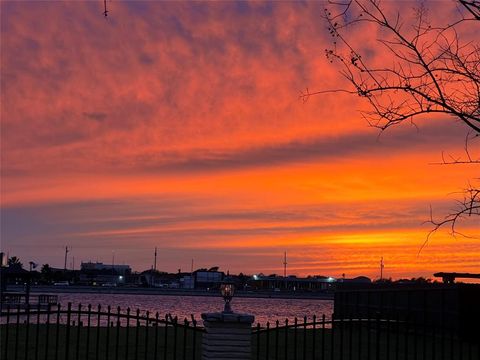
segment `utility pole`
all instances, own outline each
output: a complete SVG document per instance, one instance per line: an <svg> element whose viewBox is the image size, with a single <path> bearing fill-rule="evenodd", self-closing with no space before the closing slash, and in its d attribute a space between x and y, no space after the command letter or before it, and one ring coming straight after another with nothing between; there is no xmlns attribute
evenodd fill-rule
<svg viewBox="0 0 480 360"><path fill-rule="evenodd" d="M65 251L64 266L64 271L68 270L67 269L67 258L69 250L67 245L66 247L65 245Z"/></svg>
<svg viewBox="0 0 480 360"><path fill-rule="evenodd" d="M287 274L287 253L285 250L284 255L284 263L283 261L284 269L284 278L286 278Z"/></svg>
<svg viewBox="0 0 480 360"><path fill-rule="evenodd" d="M191 276L193 274L194 260L192 257L191 262Z"/></svg>
<svg viewBox="0 0 480 360"><path fill-rule="evenodd" d="M104 0L104 11L103 13L106 18L108 13L107 6L107 2L108 1Z"/></svg>
<svg viewBox="0 0 480 360"><path fill-rule="evenodd" d="M157 247L155 247L154 258L154 270L156 273L157 267Z"/></svg>
<svg viewBox="0 0 480 360"><path fill-rule="evenodd" d="M381 257L380 266L380 280L383 280L383 274L384 264L383 257Z"/></svg>

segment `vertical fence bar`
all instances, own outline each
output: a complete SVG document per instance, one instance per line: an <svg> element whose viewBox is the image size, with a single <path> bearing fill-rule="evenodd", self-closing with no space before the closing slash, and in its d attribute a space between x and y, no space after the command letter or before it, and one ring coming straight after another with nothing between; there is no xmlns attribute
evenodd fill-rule
<svg viewBox="0 0 480 360"><path fill-rule="evenodd" d="M426 360L427 339L427 301L426 292L427 291L423 290L423 309L422 320L423 326L422 333L423 337L422 346L422 360Z"/></svg>
<svg viewBox="0 0 480 360"><path fill-rule="evenodd" d="M390 317L389 316L386 320L386 360L390 360L390 325L391 325L390 321Z"/></svg>
<svg viewBox="0 0 480 360"><path fill-rule="evenodd" d="M463 360L463 343L461 338L459 336L458 338L458 345L459 349L458 354L459 352L458 360Z"/></svg>
<svg viewBox="0 0 480 360"><path fill-rule="evenodd" d="M325 314L322 314L322 325L321 346L321 360L325 360Z"/></svg>
<svg viewBox="0 0 480 360"><path fill-rule="evenodd" d="M279 346L279 320L276 320L275 329L275 360L278 360Z"/></svg>
<svg viewBox="0 0 480 360"><path fill-rule="evenodd" d="M114 357L115 355L115 360L118 360L119 358L120 337L121 322L120 321L121 310L120 306L117 306L117 310L116 317L117 318L116 325L115 346L115 350Z"/></svg>
<svg viewBox="0 0 480 360"><path fill-rule="evenodd" d="M405 328L404 333L405 331L404 338L405 336L404 347L405 354L404 356L405 360L409 360L409 340L410 322L410 318L408 314L407 313L405 324Z"/></svg>
<svg viewBox="0 0 480 360"><path fill-rule="evenodd" d="M96 337L96 342L95 355L95 359L98 360L99 358L100 337L100 332L101 314L101 305L99 304L97 308L97 318Z"/></svg>
<svg viewBox="0 0 480 360"><path fill-rule="evenodd" d="M340 360L343 360L344 345L344 315L343 313L340 319L340 337L339 354Z"/></svg>
<svg viewBox="0 0 480 360"><path fill-rule="evenodd" d="M149 311L147 311L146 314L145 335L145 348L144 359L147 360L148 352L148 341L149 319Z"/></svg>
<svg viewBox="0 0 480 360"><path fill-rule="evenodd" d="M85 355L87 360L89 357L89 349L90 342L91 322L91 314L92 316L91 308L92 308L91 304L88 304L87 311L87 323L86 338Z"/></svg>
<svg viewBox="0 0 480 360"><path fill-rule="evenodd" d="M4 359L8 359L8 351L9 337L10 319L10 306L8 303L7 307L6 318L5 337L5 346L3 350L4 355Z"/></svg>
<svg viewBox="0 0 480 360"><path fill-rule="evenodd" d="M436 328L434 324L432 324L432 349L431 347L432 357L431 355L432 360L435 360L436 358ZM471 360L471 359L472 358L468 359Z"/></svg>
<svg viewBox="0 0 480 360"><path fill-rule="evenodd" d="M193 327L193 342L192 346L193 350L192 356L192 360L195 360L196 352L196 336L197 330L196 328L197 322L194 318L193 314L191 315Z"/></svg>
<svg viewBox="0 0 480 360"><path fill-rule="evenodd" d="M148 352L148 333L150 320L149 317L149 311L147 311L146 314L145 334L145 348L144 359L147 360Z"/></svg>
<svg viewBox="0 0 480 360"><path fill-rule="evenodd" d="M158 310L155 315L155 328L154 347L154 359L156 360L158 356L158 337L159 319L159 315Z"/></svg>
<svg viewBox="0 0 480 360"><path fill-rule="evenodd" d="M266 359L269 359L269 345L270 347L269 340L270 328L270 324L267 320L266 329L266 355Z"/></svg>
<svg viewBox="0 0 480 360"><path fill-rule="evenodd" d="M350 315L349 320L348 334L349 334L348 356L349 360L352 360L353 358L353 340L354 326L354 322L352 316L353 315Z"/></svg>
<svg viewBox="0 0 480 360"><path fill-rule="evenodd" d="M66 326L65 345L65 360L68 360L69 356L70 342L70 332L71 312L71 302L68 302L67 307L67 321Z"/></svg>
<svg viewBox="0 0 480 360"><path fill-rule="evenodd" d="M367 331L367 359L370 359L371 351L371 336L370 331L371 319L370 312L369 310L367 317Z"/></svg>
<svg viewBox="0 0 480 360"><path fill-rule="evenodd" d="M445 289L441 289L440 294L441 292L440 301L441 299L441 303L440 320L441 318L440 325L440 332L441 330L440 338L441 336L440 346L441 360L445 360L446 357L445 352L446 352L445 347Z"/></svg>
<svg viewBox="0 0 480 360"><path fill-rule="evenodd" d="M184 321L184 325L183 340L183 355L182 359L185 360L186 360L186 351L187 333L187 329L189 324L187 319L185 317Z"/></svg>
<svg viewBox="0 0 480 360"><path fill-rule="evenodd" d="M21 310L20 304L17 305L16 322L15 343L14 352L14 359L17 360L18 358L18 350L19 340L20 322L20 308Z"/></svg>
<svg viewBox="0 0 480 360"><path fill-rule="evenodd" d="M106 332L105 351L105 359L108 360L109 356L110 337L110 325L111 311L111 307L112 306L108 305L107 310L107 321Z"/></svg>
<svg viewBox="0 0 480 360"><path fill-rule="evenodd" d="M377 312L376 317L375 342L376 355L375 356L376 360L380 360L380 345L381 347L380 340L380 314L378 313Z"/></svg>
<svg viewBox="0 0 480 360"><path fill-rule="evenodd" d="M334 360L334 343L335 345L334 338L335 331L334 328L334 318L332 315L331 322L331 337L330 341L331 343L330 356L331 360Z"/></svg>
<svg viewBox="0 0 480 360"><path fill-rule="evenodd" d="M38 360L39 354L39 346L40 328L40 309L41 311L40 303L38 303L37 306L37 312L36 321L37 325L36 328L35 347L35 360Z"/></svg>
<svg viewBox="0 0 480 360"><path fill-rule="evenodd" d="M413 321L413 347L414 355L413 360L418 360L418 321L415 314Z"/></svg>
<svg viewBox="0 0 480 360"><path fill-rule="evenodd" d="M25 346L24 351L25 351L24 355L25 359L28 359L28 351L29 337L30 317L30 304L26 304L26 313L25 340ZM38 321L37 323L37 327L39 327Z"/></svg>
<svg viewBox="0 0 480 360"><path fill-rule="evenodd" d="M397 312L395 320L396 320L395 329L396 327L395 336L395 360L399 360L400 341L400 320L399 313Z"/></svg>
<svg viewBox="0 0 480 360"><path fill-rule="evenodd" d="M107 328L104 330L106 331L105 338L105 360L108 360L110 347L110 318L112 315L112 309L109 304L107 307Z"/></svg>
<svg viewBox="0 0 480 360"><path fill-rule="evenodd" d="M257 342L256 355L256 359L259 360L260 358L260 323L257 323Z"/></svg>
<svg viewBox="0 0 480 360"><path fill-rule="evenodd" d="M453 360L454 360L454 331L453 326L452 326L449 332L450 336L450 359Z"/></svg>
<svg viewBox="0 0 480 360"><path fill-rule="evenodd" d="M473 340L472 339L468 339L466 343L468 356L468 360L472 360L473 356L474 346ZM477 355L477 358L480 358L480 348L479 351Z"/></svg>
<svg viewBox="0 0 480 360"><path fill-rule="evenodd" d="M312 360L315 360L316 351L316 315L313 315L312 330Z"/></svg>
<svg viewBox="0 0 480 360"><path fill-rule="evenodd" d="M363 320L360 315L358 321L358 360L361 360L362 358L362 343L363 339L362 332L364 324L363 325Z"/></svg>
<svg viewBox="0 0 480 360"><path fill-rule="evenodd" d="M298 333L297 335L298 329L298 320L296 316L294 319L294 356L294 360L297 360L297 341L298 339L297 340Z"/></svg>
<svg viewBox="0 0 480 360"><path fill-rule="evenodd" d="M441 356L441 360L445 360L446 356L445 354L446 352L445 345L446 339L445 330L445 326L444 315L442 315L441 324L441 333L440 335L441 339L440 343L441 351L440 350ZM444 309L442 307L442 314ZM443 290L442 293L443 295Z"/></svg>
<svg viewBox="0 0 480 360"><path fill-rule="evenodd" d="M287 359L288 359L288 325L288 317L285 321L285 328L284 343L285 341L284 354L285 355L284 358Z"/></svg>
<svg viewBox="0 0 480 360"><path fill-rule="evenodd" d="M472 343L470 340L468 343L468 360L472 360Z"/></svg>
<svg viewBox="0 0 480 360"><path fill-rule="evenodd" d="M57 307L56 322L56 332L55 337L56 335L55 342L55 360L58 360L59 348L59 342L60 324L61 306L59 303Z"/></svg>
<svg viewBox="0 0 480 360"><path fill-rule="evenodd" d="M125 360L128 360L129 358L129 333L130 315L130 307L127 307L126 321L126 325L125 332L126 332L125 337Z"/></svg>
<svg viewBox="0 0 480 360"><path fill-rule="evenodd" d="M307 318L308 317L304 316L303 331L303 360L306 360L306 353L307 335Z"/></svg>
<svg viewBox="0 0 480 360"><path fill-rule="evenodd" d="M423 336L422 345L422 359L425 360L427 359L427 325L425 317L425 314L423 320L422 338Z"/></svg>
<svg viewBox="0 0 480 360"><path fill-rule="evenodd" d="M134 359L137 360L138 360L138 354L139 340L139 336L140 318L140 311L137 307L136 314L136 322L135 341L135 348L134 355L135 355Z"/></svg>
<svg viewBox="0 0 480 360"><path fill-rule="evenodd" d="M45 350L44 354L45 356L45 360L49 359L48 358L49 346L49 342L50 324L50 318L51 306L50 302L47 306L46 322L46 326L45 345Z"/></svg>
<svg viewBox="0 0 480 360"><path fill-rule="evenodd" d="M168 314L165 315L165 320L164 337L164 354L163 359L166 360L167 358L167 354L168 336Z"/></svg>
<svg viewBox="0 0 480 360"><path fill-rule="evenodd" d="M173 318L174 330L174 339L173 358L176 360L177 358L177 349L178 331L178 319L176 315L174 319Z"/></svg>
<svg viewBox="0 0 480 360"><path fill-rule="evenodd" d="M75 353L76 351L75 358L76 360L80 360L79 354L80 352L80 335L82 323L82 317L81 319L82 311L82 306L80 302L78 305L77 324L76 344Z"/></svg>

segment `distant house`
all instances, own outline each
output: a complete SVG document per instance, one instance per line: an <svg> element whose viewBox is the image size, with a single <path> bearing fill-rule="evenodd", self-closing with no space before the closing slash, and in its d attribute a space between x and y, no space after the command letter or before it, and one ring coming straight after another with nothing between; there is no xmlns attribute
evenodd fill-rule
<svg viewBox="0 0 480 360"><path fill-rule="evenodd" d="M193 278L194 288L197 289L204 289L219 288L225 276L225 272L218 271L217 266L208 270L206 269L201 269L197 270L192 274Z"/></svg>
<svg viewBox="0 0 480 360"><path fill-rule="evenodd" d="M194 276L189 274L190 275L184 275L180 280L180 287L183 289L194 289L195 287L195 278Z"/></svg>
<svg viewBox="0 0 480 360"><path fill-rule="evenodd" d="M115 286L123 284L127 281L127 277L131 275L131 269L129 265L123 265L105 264L97 262L81 262L80 278L80 282L85 284L92 285Z"/></svg>
<svg viewBox="0 0 480 360"><path fill-rule="evenodd" d="M81 265L81 271L112 271L116 273L118 275L129 275L131 272L131 268L129 265L109 264L104 264L100 262L82 262Z"/></svg>
<svg viewBox="0 0 480 360"><path fill-rule="evenodd" d="M285 277L274 274L267 276L261 274L257 275L253 275L248 284L252 289L276 291L280 290L293 291L304 291L308 292L319 291L326 291L335 288L336 284L342 282L347 283L369 283L372 281L368 278L363 276L352 279L336 279L332 277L322 276L311 276L304 278L293 276L289 276Z"/></svg>
<svg viewBox="0 0 480 360"><path fill-rule="evenodd" d="M162 272L150 269L140 273L140 281L142 286L147 287L173 288L180 288L180 280L181 274Z"/></svg>

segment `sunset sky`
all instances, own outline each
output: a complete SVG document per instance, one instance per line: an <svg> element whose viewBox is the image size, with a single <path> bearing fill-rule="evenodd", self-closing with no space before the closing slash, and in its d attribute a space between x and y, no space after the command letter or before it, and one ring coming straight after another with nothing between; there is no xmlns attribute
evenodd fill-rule
<svg viewBox="0 0 480 360"><path fill-rule="evenodd" d="M450 236L447 229L437 232L419 254L429 231L430 206L438 219L455 207L456 193L478 178L478 166L435 166L443 154L461 154L468 128L453 119L436 115L416 121L418 128L407 123L382 132L369 127L358 111L367 105L354 95L337 93L314 96L304 103L298 97L306 87L313 91L348 87L335 66L326 60L324 50L332 44L322 16L324 2L246 2L108 1L109 17L103 18L103 1L1 1L1 250L19 257L25 265L31 260L63 268L64 246L71 247L69 262L94 261L125 263L140 271L152 267L154 246L158 246L158 269L166 271L189 270L193 258L195 268L217 266L225 271L250 273L282 273L283 251L288 251L289 273L299 275L315 274L378 277L380 257L384 257L386 277L431 277L434 271L480 272L480 225L473 221L460 224L472 238ZM374 61L382 61L383 52L374 50L375 35L366 31L351 34L351 38L365 48ZM437 19L453 19L460 11L449 1L435 1ZM402 2L404 17L411 16L415 2ZM474 39L474 29L464 35Z"/></svg>

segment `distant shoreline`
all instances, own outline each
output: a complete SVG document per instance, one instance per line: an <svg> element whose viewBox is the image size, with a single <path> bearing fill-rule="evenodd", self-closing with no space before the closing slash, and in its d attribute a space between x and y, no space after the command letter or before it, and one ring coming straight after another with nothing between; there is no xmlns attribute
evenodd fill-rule
<svg viewBox="0 0 480 360"><path fill-rule="evenodd" d="M110 294L145 295L187 296L196 296L217 297L221 296L218 291L191 290L175 289L147 288L111 287L83 286L60 286L34 285L30 288L32 293L87 293ZM267 292L237 291L234 297L249 298L261 298L284 299L300 299L323 300L333 300L334 296L333 293L315 293L293 292ZM23 286L18 285L16 286L9 286L9 290L18 291L23 291Z"/></svg>

